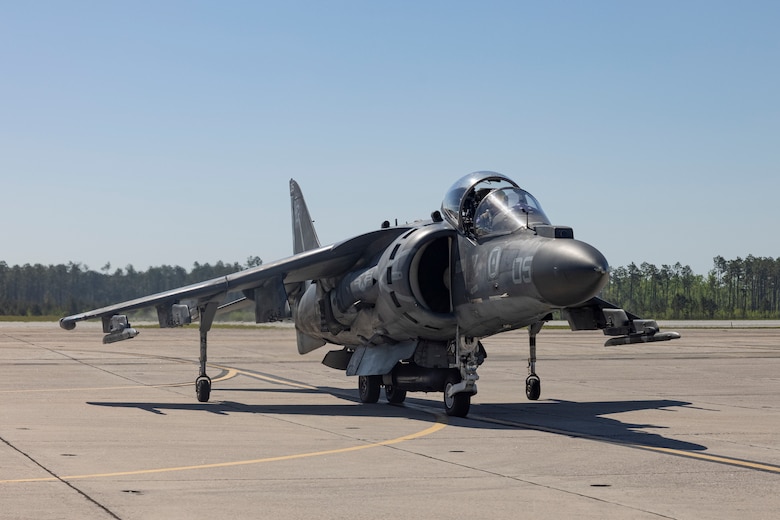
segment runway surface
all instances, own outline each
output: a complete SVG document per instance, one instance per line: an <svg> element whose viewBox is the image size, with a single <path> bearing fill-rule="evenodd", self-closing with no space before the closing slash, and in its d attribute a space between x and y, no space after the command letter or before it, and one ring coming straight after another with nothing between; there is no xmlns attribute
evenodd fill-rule
<svg viewBox="0 0 780 520"><path fill-rule="evenodd" d="M524 396L528 335L522 330L483 340L488 354L468 419L445 417L440 394L410 394L404 406L359 404L355 379L320 364L326 349L299 357L291 328L214 329L209 336L210 375L215 379L210 403L197 403L193 383L197 372L198 330L143 329L134 340L103 346L99 324L86 323L67 333L54 324L0 323L0 519L272 518L276 519L457 518L776 519L780 513L780 329L690 329L679 341L605 348L601 333L543 330L538 339L542 399L529 403Z"/></svg>

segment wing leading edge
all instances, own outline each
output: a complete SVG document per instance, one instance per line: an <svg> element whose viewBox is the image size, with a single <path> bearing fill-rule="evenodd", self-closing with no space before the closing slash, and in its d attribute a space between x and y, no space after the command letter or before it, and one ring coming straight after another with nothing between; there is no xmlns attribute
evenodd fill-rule
<svg viewBox="0 0 780 520"><path fill-rule="evenodd" d="M405 227L397 227L370 232L335 244L306 251L278 261L217 278L69 316L60 319L60 325L63 329L72 330L79 321L110 317L123 312L164 305L173 304L185 299L196 299L200 302L215 301L230 291L246 291L261 287L268 282L275 279L281 280L285 284L302 282L340 275L371 260L372 257L384 249L397 237L411 228Z"/></svg>

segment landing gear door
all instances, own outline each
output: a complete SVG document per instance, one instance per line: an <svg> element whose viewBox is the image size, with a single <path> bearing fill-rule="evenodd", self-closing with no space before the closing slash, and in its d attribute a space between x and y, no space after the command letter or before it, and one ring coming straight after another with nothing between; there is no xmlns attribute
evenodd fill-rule
<svg viewBox="0 0 780 520"><path fill-rule="evenodd" d="M281 276L270 280L261 287L254 289L255 315L256 323L264 323L281 321L290 315L286 291L282 281Z"/></svg>

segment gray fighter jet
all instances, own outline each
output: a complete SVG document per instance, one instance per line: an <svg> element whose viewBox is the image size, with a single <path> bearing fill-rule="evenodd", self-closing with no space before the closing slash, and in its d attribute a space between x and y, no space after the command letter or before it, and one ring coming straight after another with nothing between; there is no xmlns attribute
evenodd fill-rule
<svg viewBox="0 0 780 520"><path fill-rule="evenodd" d="M209 401L212 380L207 376L207 336L217 312L242 304L253 304L257 323L293 318L299 352L304 355L327 344L342 346L325 354L323 364L358 377L359 398L363 403L376 403L383 386L388 403L402 403L408 392L443 392L446 412L454 416L466 416L477 390L478 368L488 357L480 338L528 326L529 350L526 398L539 399L541 386L536 371L536 335L558 310L573 330L601 330L610 337L606 345L661 341L679 338L676 332L660 332L655 321L641 319L597 297L608 280L608 262L593 246L574 239L573 228L551 224L538 201L506 176L493 172L476 172L459 179L446 194L440 210L433 212L430 220L398 227L386 222L377 230L328 246L321 247L300 188L294 180L290 180L294 256L223 277L62 318L59 325L71 331L79 321L102 318L105 344L132 338L139 333L130 326L125 312L155 306L161 327L176 327L200 320L200 372L194 385L200 402ZM240 294L240 298L224 303L228 294Z"/></svg>

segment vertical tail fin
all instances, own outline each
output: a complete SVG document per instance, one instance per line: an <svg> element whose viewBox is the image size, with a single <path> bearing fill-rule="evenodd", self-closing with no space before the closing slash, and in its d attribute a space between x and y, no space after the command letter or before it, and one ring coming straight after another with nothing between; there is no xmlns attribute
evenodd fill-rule
<svg viewBox="0 0 780 520"><path fill-rule="evenodd" d="M296 181L291 178L290 183L291 209L292 211L293 253L298 254L321 246L309 212L300 188ZM300 282L286 286L292 316L294 321L298 321L298 306L302 298L308 295L315 296L318 289L313 283ZM325 344L324 340L310 336L301 331L296 324L298 350L300 354L305 354Z"/></svg>
<svg viewBox="0 0 780 520"><path fill-rule="evenodd" d="M293 242L294 255L309 250L319 248L320 244L319 240L301 190L299 186L295 180L290 179L290 190L292 214Z"/></svg>

